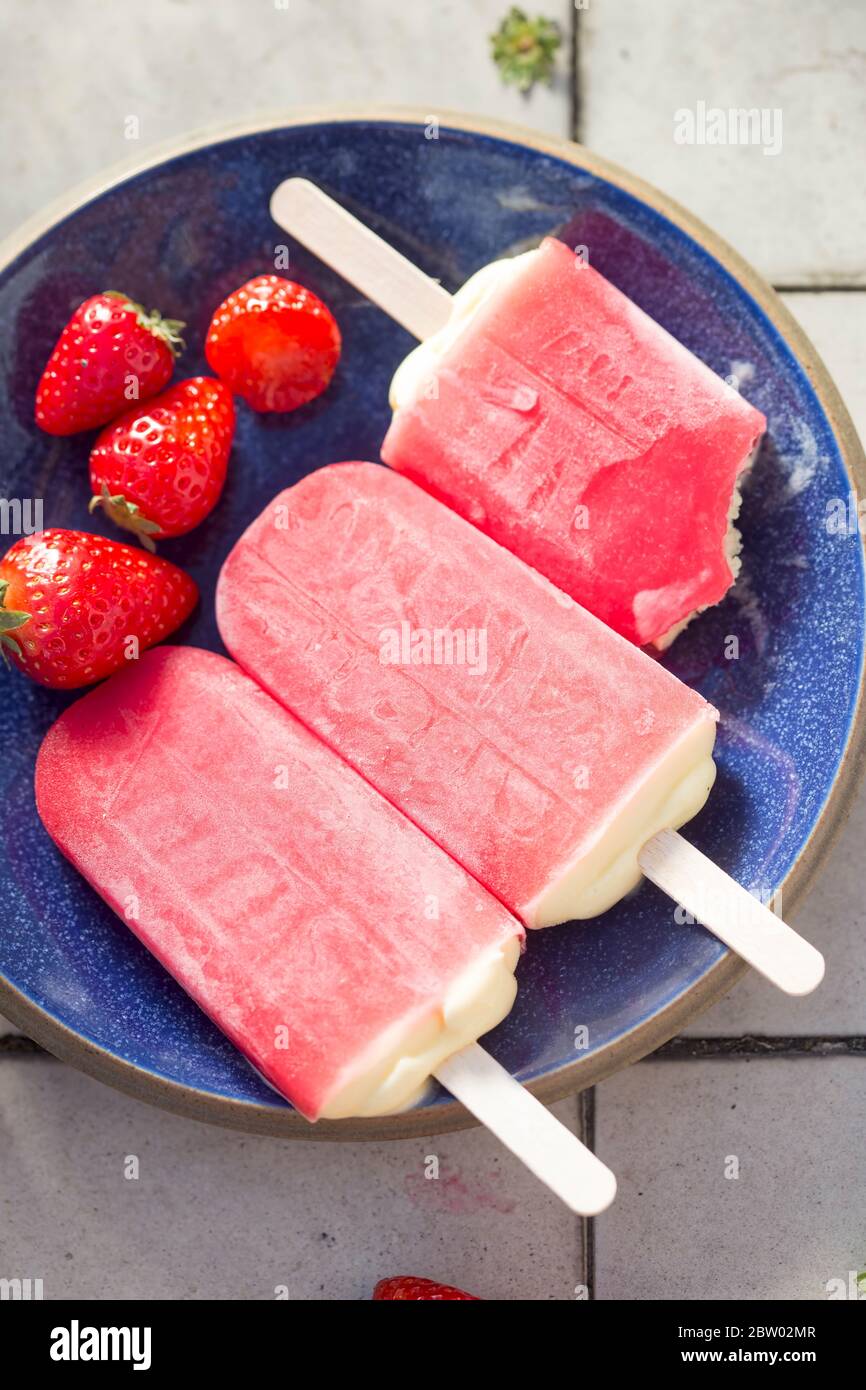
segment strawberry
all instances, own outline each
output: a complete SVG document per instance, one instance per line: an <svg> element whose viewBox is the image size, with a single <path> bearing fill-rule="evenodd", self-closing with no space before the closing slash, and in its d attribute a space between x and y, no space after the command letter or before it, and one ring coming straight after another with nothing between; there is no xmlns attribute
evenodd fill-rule
<svg viewBox="0 0 866 1390"><path fill-rule="evenodd" d="M377 1283L373 1295L373 1301L389 1300L422 1301L482 1301L476 1297L451 1286L414 1276L401 1276L381 1280Z"/></svg>
<svg viewBox="0 0 866 1390"><path fill-rule="evenodd" d="M150 313L124 295L111 291L93 296L80 305L63 330L43 372L36 393L36 423L50 435L64 436L102 426L129 407L131 401L141 401L161 391L172 375L174 357L183 345L179 334L184 325L176 320L164 320L156 310Z"/></svg>
<svg viewBox="0 0 866 1390"><path fill-rule="evenodd" d="M199 593L193 579L168 561L142 553L137 548L78 531L51 529L18 539L0 561L0 648L20 669L42 685L68 690L100 680L176 629L192 611Z"/></svg>
<svg viewBox="0 0 866 1390"><path fill-rule="evenodd" d="M334 373L341 350L341 334L329 309L313 293L299 285L272 274L256 277L232 293L213 314L205 345L206 358L213 371L257 412L286 412L309 402L326 389Z"/></svg>
<svg viewBox="0 0 866 1390"><path fill-rule="evenodd" d="M151 400L128 411L101 432L90 455L91 511L100 506L117 525L135 533L149 550L153 550L153 538L183 535L201 522L214 507L223 488L234 431L235 413L231 392L219 381L199 376L178 383Z"/></svg>

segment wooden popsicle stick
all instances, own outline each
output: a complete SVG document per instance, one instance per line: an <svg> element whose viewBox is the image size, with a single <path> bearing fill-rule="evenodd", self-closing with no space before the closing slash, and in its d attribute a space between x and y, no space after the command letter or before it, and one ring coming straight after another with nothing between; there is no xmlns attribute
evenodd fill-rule
<svg viewBox="0 0 866 1390"><path fill-rule="evenodd" d="M646 844L638 857L642 870L648 877L768 979L789 994L804 995L818 986L824 974L824 961L819 952L674 831L663 831ZM278 186L271 200L271 213L277 222L422 341L439 329L449 317L451 295L306 179L289 179Z"/></svg>
<svg viewBox="0 0 866 1390"><path fill-rule="evenodd" d="M616 1193L616 1177L598 1157L552 1115L550 1111L476 1043L450 1057L436 1069L435 1076L459 1100L514 1154L575 1213L588 1216L598 1214L609 1206Z"/></svg>
<svg viewBox="0 0 866 1390"><path fill-rule="evenodd" d="M312 183L304 178L290 178L279 185L271 197L270 212L275 221L410 332L423 341L447 323L451 310L451 296L438 282L427 275Z"/></svg>
<svg viewBox="0 0 866 1390"><path fill-rule="evenodd" d="M825 966L823 957L815 948L676 831L666 830L655 835L640 851L638 861L646 876L771 982L788 994L798 996L810 993L822 981Z"/></svg>

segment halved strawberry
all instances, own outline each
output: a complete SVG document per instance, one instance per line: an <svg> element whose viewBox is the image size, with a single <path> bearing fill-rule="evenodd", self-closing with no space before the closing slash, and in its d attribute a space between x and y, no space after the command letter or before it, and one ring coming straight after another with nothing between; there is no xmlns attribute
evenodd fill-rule
<svg viewBox="0 0 866 1390"><path fill-rule="evenodd" d="M305 287L272 274L257 276L232 293L214 312L204 348L210 367L232 391L258 412L287 412L309 402L326 389L334 373L341 350L341 334L332 313L320 299Z"/></svg>
<svg viewBox="0 0 866 1390"><path fill-rule="evenodd" d="M90 455L91 511L100 506L117 525L135 533L147 548L153 550L153 539L182 535L198 525L216 504L224 484L235 424L235 413L231 392L220 381L198 376L175 384L148 402L127 412L101 432Z"/></svg>
<svg viewBox="0 0 866 1390"><path fill-rule="evenodd" d="M149 313L125 295L110 290L89 298L80 305L64 328L47 363L37 389L35 416L37 424L50 435L65 436L102 426L136 402L142 401L162 390L171 377L175 355L184 346L179 335L184 326L179 320L163 319L157 310Z"/></svg>
<svg viewBox="0 0 866 1390"><path fill-rule="evenodd" d="M167 561L147 554L137 548L78 531L51 529L18 539L0 561L0 651L33 680L53 688L72 689L100 680L176 629L191 612L199 596L196 584L186 573Z"/></svg>

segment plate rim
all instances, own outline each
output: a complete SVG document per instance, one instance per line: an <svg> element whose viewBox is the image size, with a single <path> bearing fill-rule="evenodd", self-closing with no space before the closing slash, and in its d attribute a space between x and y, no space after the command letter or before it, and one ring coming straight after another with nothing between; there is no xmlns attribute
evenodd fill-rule
<svg viewBox="0 0 866 1390"><path fill-rule="evenodd" d="M374 1141L426 1136L472 1127L479 1122L456 1102L393 1116L310 1123L294 1111L222 1096L165 1078L100 1046L59 1021L0 974L0 1012L52 1054L94 1078L136 1098L181 1115L223 1127L277 1137L312 1140ZM646 181L574 141L538 132L518 124L444 109L435 113L441 128L498 139L554 157L600 177L660 213L710 255L758 305L807 376L831 427L844 465L858 495L866 497L866 457L850 416L824 363L799 323L764 278L727 242L682 205ZM0 275L32 244L80 208L129 180L172 159L208 147L249 136L310 125L354 123L428 125L429 114L414 105L302 105L250 121L221 123L158 143L145 157L129 158L84 181L29 218L0 242ZM650 1054L725 993L749 969L744 961L729 953L684 994L589 1057L568 1062L527 1086L548 1105L577 1093ZM786 917L804 900L849 813L866 764L866 722L864 718L864 643L861 649L858 685L845 745L827 798L806 841L779 888L786 905Z"/></svg>

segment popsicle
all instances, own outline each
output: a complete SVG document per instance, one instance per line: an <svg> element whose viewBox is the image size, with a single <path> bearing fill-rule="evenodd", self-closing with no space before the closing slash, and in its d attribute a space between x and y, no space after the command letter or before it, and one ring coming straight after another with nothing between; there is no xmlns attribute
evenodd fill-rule
<svg viewBox="0 0 866 1390"><path fill-rule="evenodd" d="M267 1080L310 1120L379 1114L411 1104L438 1063L497 1024L512 1008L523 929L502 906L231 662L208 651L162 646L69 708L46 734L36 765L36 805L47 830L66 856Z"/></svg>
<svg viewBox="0 0 866 1390"><path fill-rule="evenodd" d="M611 1171L474 1040L509 1013L516 991L514 972L524 936L520 924L474 880L229 660L194 648L159 647L70 707L47 733L36 764L36 799L43 822L60 849L270 1084L310 1120L376 1115L410 1106L433 1073L574 1211L592 1215L610 1205L617 1187Z"/></svg>
<svg viewBox="0 0 866 1390"><path fill-rule="evenodd" d="M755 456L766 423L762 414L562 242L547 237L538 249L485 266L452 297L305 180L292 179L279 186L272 199L272 215L424 341L397 370L390 393L394 413L381 456L528 563L636 645L668 646L694 615L723 598L739 571L739 483Z"/></svg>
<svg viewBox="0 0 866 1390"><path fill-rule="evenodd" d="M570 597L406 478L376 464L353 462L321 468L278 496L244 534L225 562L217 587L217 619L225 645L239 663L532 928L598 915L649 874L663 889L675 882L677 900L772 979L794 994L816 987L824 966L819 953L673 831L697 813L712 788L716 710L659 664L577 605Z"/></svg>

